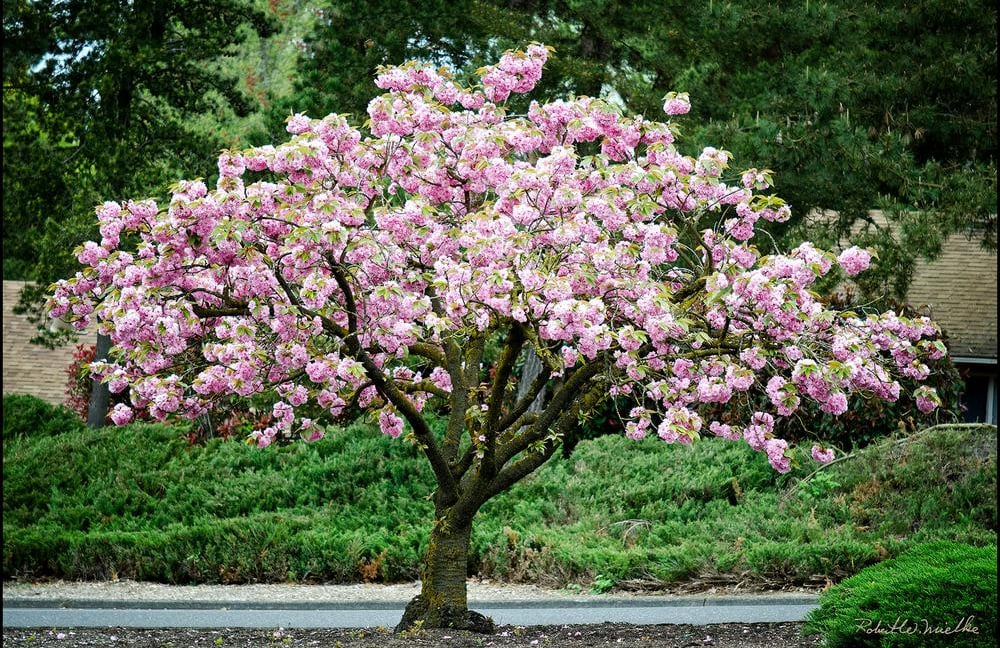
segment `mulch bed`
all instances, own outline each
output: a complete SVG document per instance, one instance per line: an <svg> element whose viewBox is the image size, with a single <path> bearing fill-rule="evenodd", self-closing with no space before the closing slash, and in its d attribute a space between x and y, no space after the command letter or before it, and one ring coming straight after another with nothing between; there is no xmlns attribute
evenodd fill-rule
<svg viewBox="0 0 1000 648"><path fill-rule="evenodd" d="M702 646L717 648L780 648L813 647L821 645L820 636L801 636L802 623L739 623L704 625L634 625L614 623L587 625L547 626L501 626L493 635L484 635L436 630L423 630L396 636L387 629L294 629L290 630L236 629L152 629L116 628L40 629L3 628L3 647L41 647L76 648L102 646L127 646L131 648L185 648L189 647L266 648L302 647L319 648L397 648L418 647L492 648L537 647L560 648L606 647L683 648Z"/></svg>

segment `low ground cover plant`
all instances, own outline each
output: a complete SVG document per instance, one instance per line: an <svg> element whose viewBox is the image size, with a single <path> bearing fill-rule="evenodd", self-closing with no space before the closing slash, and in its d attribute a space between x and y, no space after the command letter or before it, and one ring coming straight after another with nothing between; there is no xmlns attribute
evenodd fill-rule
<svg viewBox="0 0 1000 648"><path fill-rule="evenodd" d="M806 628L809 633L823 635L829 648L898 647L910 646L987 647L995 646L997 611L997 545L977 547L946 541L917 544L899 556L865 569L823 594L819 608L810 614Z"/></svg>
<svg viewBox="0 0 1000 648"><path fill-rule="evenodd" d="M838 580L918 542L946 538L978 545L996 543L996 443L995 428L955 426L925 431L904 442L891 440L836 463L800 483L816 465L802 456L786 476L775 472L751 449L711 438L688 447L610 437L584 441L569 459L559 458L484 508L470 546L469 573L500 579L603 589L703 582L812 583ZM176 583L211 582L407 580L417 578L428 532L433 478L414 445L394 443L373 426L359 423L314 443L258 449L237 441L217 439L191 446L182 428L148 424L92 431L71 424L57 437L4 438L4 578L133 578Z"/></svg>
<svg viewBox="0 0 1000 648"><path fill-rule="evenodd" d="M3 442L16 438L50 436L67 432L82 430L84 426L83 419L66 407L56 406L36 397L18 394L3 394Z"/></svg>

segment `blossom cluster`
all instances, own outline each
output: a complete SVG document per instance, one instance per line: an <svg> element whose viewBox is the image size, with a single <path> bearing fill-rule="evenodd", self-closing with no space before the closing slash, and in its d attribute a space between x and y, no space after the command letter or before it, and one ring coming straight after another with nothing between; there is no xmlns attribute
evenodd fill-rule
<svg viewBox="0 0 1000 648"><path fill-rule="evenodd" d="M538 81L549 50L537 44L481 70L481 86L465 88L445 72L414 63L382 70L376 83L385 92L369 103L370 130L355 129L343 115L290 117L287 143L222 153L215 189L198 180L180 182L166 206L147 201L107 202L96 209L102 239L79 248L80 273L56 286L50 312L83 328L94 318L115 343L111 359L90 368L116 392L129 386L133 406L117 406L111 417L123 424L137 407L157 418L200 415L234 395L277 394L270 425L252 436L263 447L280 435L321 436L321 416L338 417L349 407L372 410L384 433L397 438L406 430L402 409L419 413L430 399L447 400L457 385L468 389L470 369L445 362L447 346L524 330L554 380L600 364L592 379L604 381L610 394L632 394L640 404L632 410L625 434L638 440L654 429L664 441L689 443L703 432L748 443L780 471L790 470L789 445L774 435L775 417L791 416L807 398L834 416L845 411L848 395L861 392L892 401L900 396L899 374L922 380L943 350L934 323L887 313L867 316L830 310L814 293L815 282L839 268L849 276L865 270L870 253L853 247L837 256L804 243L788 254L763 254L753 243L761 222L783 222L792 214L788 205L765 192L771 172L752 169L728 180L729 153L712 147L688 157L677 149L675 125L622 114L604 101L586 97L531 104L525 115L508 115L503 103L512 94L529 93ZM700 405L747 401L754 390L767 396L769 411L754 411L744 422L704 420ZM671 93L663 106L668 117L689 112L689 97ZM924 412L938 404L934 390L922 386L915 398ZM814 459L832 461L831 451L813 447Z"/></svg>

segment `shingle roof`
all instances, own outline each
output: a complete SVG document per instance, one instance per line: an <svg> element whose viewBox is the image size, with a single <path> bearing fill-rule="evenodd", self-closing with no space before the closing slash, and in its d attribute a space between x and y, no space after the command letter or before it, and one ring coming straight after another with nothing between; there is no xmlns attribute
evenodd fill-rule
<svg viewBox="0 0 1000 648"><path fill-rule="evenodd" d="M36 333L36 327L23 315L12 313L25 282L3 280L3 347L2 390L4 394L13 393L34 395L53 404L64 404L66 385L68 378L65 372L71 362L76 344L68 344L53 350L28 342ZM92 336L82 336L81 341L96 340L96 333Z"/></svg>
<svg viewBox="0 0 1000 648"><path fill-rule="evenodd" d="M948 340L950 355L955 358L997 362L997 252L983 249L979 238L958 233L950 235L942 244L940 256L929 262L921 258L916 259L914 273L906 297L906 302L917 311L932 318L943 330ZM871 210L869 220L881 228L895 229L894 223L881 210ZM821 221L836 217L835 212L815 212L811 217ZM852 230L852 237L866 226L859 220ZM850 236L839 241L842 248L850 244Z"/></svg>
<svg viewBox="0 0 1000 648"><path fill-rule="evenodd" d="M932 262L918 262L906 299L911 305L924 312L938 323L949 337L951 356L997 360L997 255L982 249L977 239L970 240L962 234L956 234L947 239L938 258Z"/></svg>

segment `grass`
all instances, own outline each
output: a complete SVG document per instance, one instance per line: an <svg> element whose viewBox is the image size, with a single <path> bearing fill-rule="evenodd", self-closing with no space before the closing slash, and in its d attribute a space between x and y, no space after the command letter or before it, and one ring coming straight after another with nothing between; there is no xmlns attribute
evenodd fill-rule
<svg viewBox="0 0 1000 648"><path fill-rule="evenodd" d="M582 584L602 591L616 585L681 583L701 578L772 582L813 583L841 579L923 541L950 540L981 546L996 543L996 427L939 427L908 440L872 446L800 483L816 466L803 455L790 475L779 475L744 444L708 439L689 447L611 437L583 442L569 459L557 459L482 509L474 525L469 572L500 579L557 585ZM416 578L432 520L431 473L416 448L362 424L335 431L321 441L260 450L238 442L213 440L202 446L189 446L176 428L138 424L123 428L97 430L74 429L52 436L15 435L4 439L4 578L102 579L116 576L173 583L218 582L405 580Z"/></svg>

